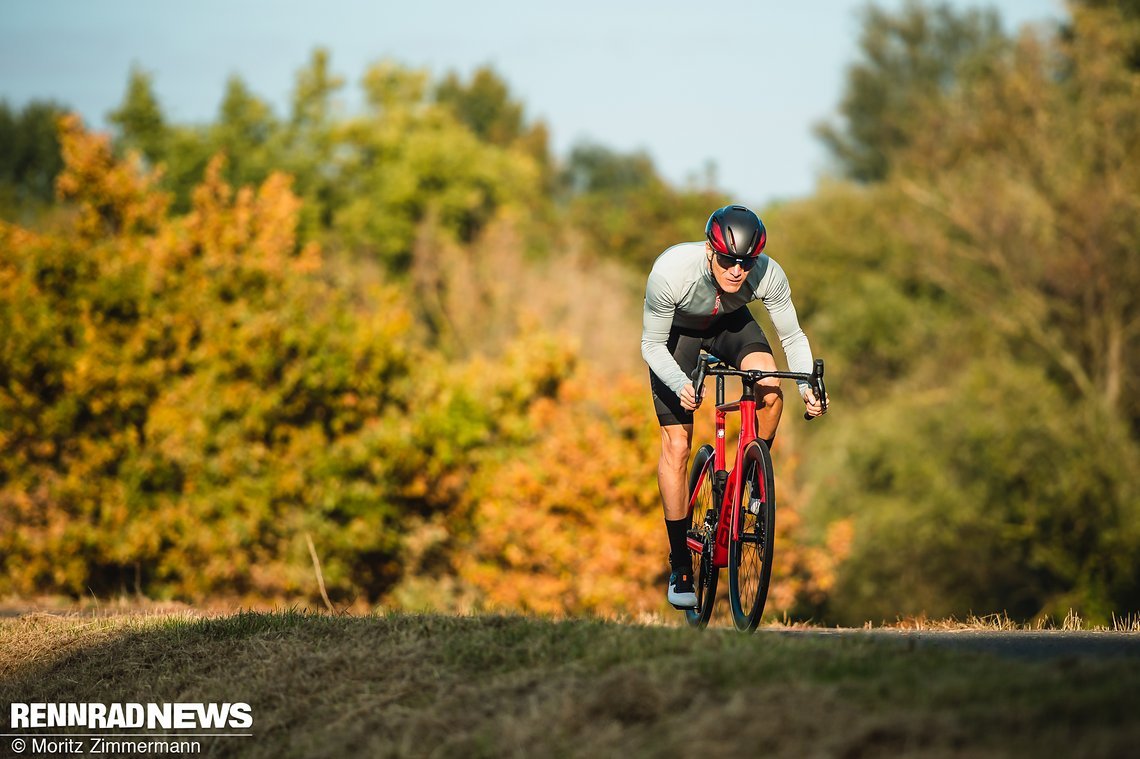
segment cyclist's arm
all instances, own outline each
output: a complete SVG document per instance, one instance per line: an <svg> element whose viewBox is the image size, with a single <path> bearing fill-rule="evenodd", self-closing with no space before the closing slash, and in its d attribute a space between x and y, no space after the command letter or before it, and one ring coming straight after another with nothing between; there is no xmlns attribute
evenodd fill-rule
<svg viewBox="0 0 1140 759"><path fill-rule="evenodd" d="M765 279L767 285L761 295L764 304L770 315L789 365L789 370L794 372L809 373L813 370L813 357L807 337L799 325L798 318L791 296L790 286L785 272L775 260L769 258L769 264ZM806 383L798 383L801 396L811 387Z"/></svg>
<svg viewBox="0 0 1140 759"><path fill-rule="evenodd" d="M653 271L648 280L643 312L643 331L641 343L642 355L652 372L671 390L680 397L682 389L691 381L674 359L667 346L667 342L672 326L676 304L663 277Z"/></svg>

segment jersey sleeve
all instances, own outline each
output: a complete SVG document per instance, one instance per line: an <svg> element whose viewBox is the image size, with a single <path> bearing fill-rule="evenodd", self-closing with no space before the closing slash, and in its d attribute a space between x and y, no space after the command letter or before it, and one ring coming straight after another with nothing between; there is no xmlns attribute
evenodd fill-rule
<svg viewBox="0 0 1140 759"><path fill-rule="evenodd" d="M676 300L663 276L655 271L650 274L647 284L643 313L643 331L641 343L642 356L652 372L671 390L679 396L681 391L690 380L674 359L667 346L676 307Z"/></svg>
<svg viewBox="0 0 1140 759"><path fill-rule="evenodd" d="M771 318L787 360L790 371L801 373L811 373L813 366L813 357L807 337L800 327L797 314L792 300L790 285L785 272L777 262L770 258L766 286L760 296ZM801 395L809 388L808 383L798 382Z"/></svg>

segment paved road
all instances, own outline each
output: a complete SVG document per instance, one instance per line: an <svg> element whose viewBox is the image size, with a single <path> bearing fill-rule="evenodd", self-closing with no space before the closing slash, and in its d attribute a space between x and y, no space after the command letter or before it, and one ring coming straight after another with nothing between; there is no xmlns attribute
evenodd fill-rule
<svg viewBox="0 0 1140 759"><path fill-rule="evenodd" d="M1015 631L959 630L954 631L831 629L792 629L761 631L780 635L812 637L824 639L835 638L856 640L864 638L910 650L939 647L988 653L1004 657L1030 659L1042 659L1076 657L1140 657L1140 633L1068 631Z"/></svg>

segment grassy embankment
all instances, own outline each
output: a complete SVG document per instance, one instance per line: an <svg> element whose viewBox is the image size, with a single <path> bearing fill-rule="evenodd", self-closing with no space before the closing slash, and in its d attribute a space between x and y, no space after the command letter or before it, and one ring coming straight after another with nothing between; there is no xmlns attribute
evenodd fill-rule
<svg viewBox="0 0 1140 759"><path fill-rule="evenodd" d="M1031 661L929 647L897 645L874 635L829 640L764 631L750 638L724 629L703 632L588 620L552 621L518 617L458 617L403 615L357 617L281 612L198 618L188 615L89 617L38 614L0 621L0 705L17 702L247 702L253 707L253 737L204 739L203 755L265 757L582 755L595 756L723 756L1010 755L1123 756L1140 744L1140 724L1133 699L1140 690L1140 660L1071 657Z"/></svg>

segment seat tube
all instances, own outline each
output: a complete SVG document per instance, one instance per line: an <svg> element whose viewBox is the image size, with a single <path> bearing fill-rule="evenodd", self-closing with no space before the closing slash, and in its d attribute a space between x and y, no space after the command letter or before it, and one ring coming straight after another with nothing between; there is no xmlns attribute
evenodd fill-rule
<svg viewBox="0 0 1140 759"><path fill-rule="evenodd" d="M715 460L716 468L725 469L727 464L726 453L726 412L717 409L715 415L715 440L714 444L715 452Z"/></svg>

